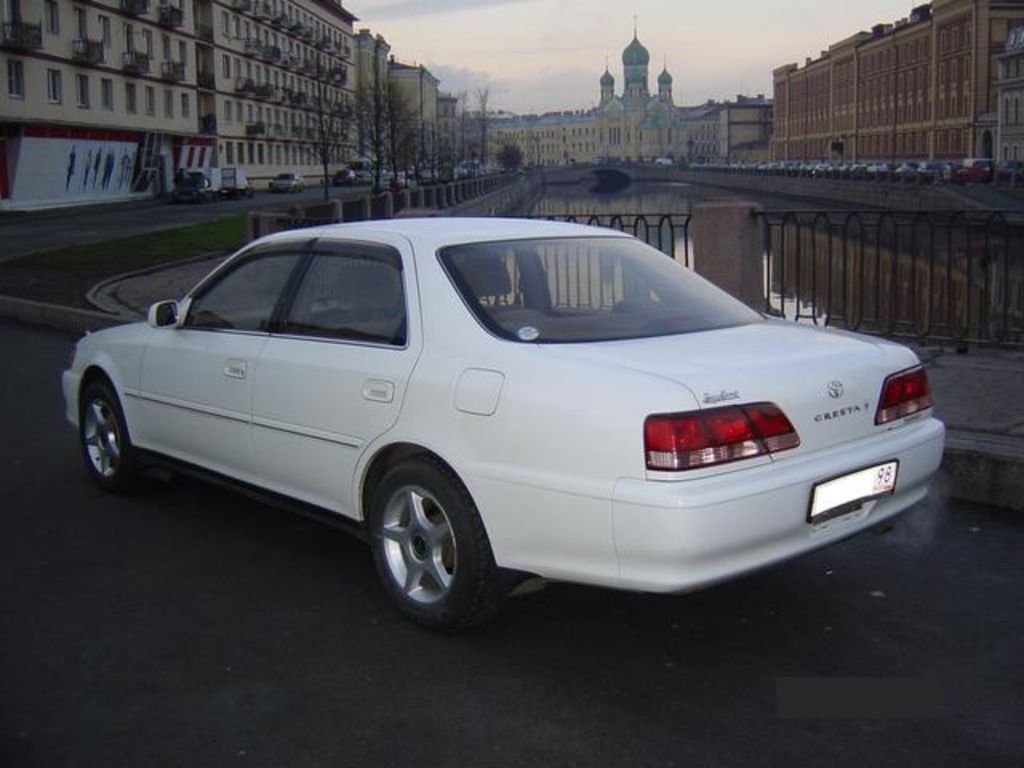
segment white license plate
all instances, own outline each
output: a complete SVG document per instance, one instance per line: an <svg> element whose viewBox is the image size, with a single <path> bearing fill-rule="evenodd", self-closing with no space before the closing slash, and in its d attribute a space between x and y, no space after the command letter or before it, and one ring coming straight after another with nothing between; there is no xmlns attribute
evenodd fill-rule
<svg viewBox="0 0 1024 768"><path fill-rule="evenodd" d="M871 467L815 485L812 494L809 521L813 523L832 518L855 511L868 501L892 493L895 489L898 471L898 461L891 461Z"/></svg>

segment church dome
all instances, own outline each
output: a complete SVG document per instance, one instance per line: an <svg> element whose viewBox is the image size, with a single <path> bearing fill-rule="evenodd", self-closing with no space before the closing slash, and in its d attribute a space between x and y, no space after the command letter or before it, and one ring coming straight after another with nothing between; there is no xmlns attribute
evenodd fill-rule
<svg viewBox="0 0 1024 768"><path fill-rule="evenodd" d="M601 76L600 81L600 85L606 87L614 87L615 81L614 77L613 77L606 67L605 73Z"/></svg>
<svg viewBox="0 0 1024 768"><path fill-rule="evenodd" d="M636 36L623 52L622 57L623 66L643 66L645 67L649 65L650 57L648 50L640 43Z"/></svg>
<svg viewBox="0 0 1024 768"><path fill-rule="evenodd" d="M666 67L662 72L657 79L658 84L664 86L668 86L672 85L673 81L672 76L668 72Z"/></svg>

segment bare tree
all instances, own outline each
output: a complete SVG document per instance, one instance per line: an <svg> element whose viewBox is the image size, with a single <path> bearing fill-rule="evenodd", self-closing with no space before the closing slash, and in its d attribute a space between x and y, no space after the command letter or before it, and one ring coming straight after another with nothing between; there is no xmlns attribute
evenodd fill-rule
<svg viewBox="0 0 1024 768"><path fill-rule="evenodd" d="M358 127L360 152L372 162L374 175L373 188L375 192L380 190L381 172L386 163L389 138L389 88L385 78L375 76L368 82L360 83L356 98L356 118Z"/></svg>
<svg viewBox="0 0 1024 768"><path fill-rule="evenodd" d="M329 199L330 167L344 161L348 152L353 115L353 109L342 89L347 80L347 68L341 64L332 64L320 55L316 55L316 70L312 75L314 92L312 100L313 116L313 138L311 149L314 158L320 163L323 173L323 200Z"/></svg>
<svg viewBox="0 0 1024 768"><path fill-rule="evenodd" d="M482 87L477 89L476 94L479 116L480 142L480 160L482 169L486 169L487 165L488 151L488 132L490 120L488 111L489 93L489 87Z"/></svg>
<svg viewBox="0 0 1024 768"><path fill-rule="evenodd" d="M418 124L415 110L397 89L389 89L387 100L387 129L389 157L394 178L398 179L400 171L418 163L417 150L419 146L417 139Z"/></svg>

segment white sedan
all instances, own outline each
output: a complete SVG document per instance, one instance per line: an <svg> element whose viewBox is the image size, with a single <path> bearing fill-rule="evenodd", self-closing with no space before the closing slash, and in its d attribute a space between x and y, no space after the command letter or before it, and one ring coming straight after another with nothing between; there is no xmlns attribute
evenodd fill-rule
<svg viewBox="0 0 1024 768"><path fill-rule="evenodd" d="M765 318L644 243L618 232L559 223L491 219L430 219L347 224L280 233L253 243L231 258L180 301L155 304L146 322L106 330L82 338L63 380L67 417L78 429L85 466L102 489L129 489L153 462L197 470L355 525L368 536L383 583L403 613L426 627L454 632L491 617L511 589L538 578L655 592L690 591L807 552L889 519L922 499L942 456L944 428L934 417L926 375L912 351L888 341Z"/></svg>

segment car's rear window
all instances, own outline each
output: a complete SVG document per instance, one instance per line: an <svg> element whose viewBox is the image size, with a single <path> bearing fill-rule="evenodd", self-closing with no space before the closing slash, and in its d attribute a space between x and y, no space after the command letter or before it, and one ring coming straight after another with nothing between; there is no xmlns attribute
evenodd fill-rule
<svg viewBox="0 0 1024 768"><path fill-rule="evenodd" d="M469 308L486 327L501 338L527 343L560 343L605 341L671 335L746 324L760 320L758 314L667 256L637 240L613 237L586 237L491 242L447 247L440 252L440 260Z"/></svg>

